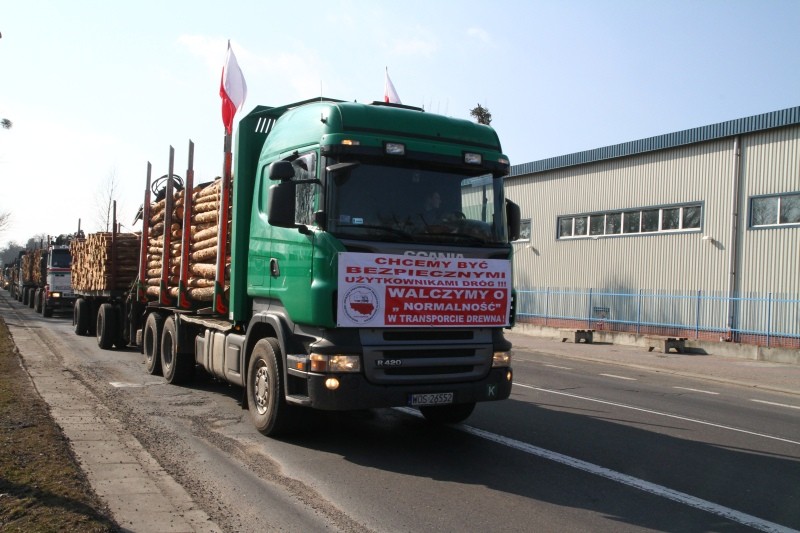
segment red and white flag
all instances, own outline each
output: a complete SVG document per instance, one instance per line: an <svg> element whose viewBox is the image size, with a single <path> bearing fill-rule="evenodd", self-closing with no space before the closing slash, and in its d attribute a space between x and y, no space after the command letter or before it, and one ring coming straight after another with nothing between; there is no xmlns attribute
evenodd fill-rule
<svg viewBox="0 0 800 533"><path fill-rule="evenodd" d="M225 63L223 67L220 86L220 95L222 99L222 115L223 123L229 135L232 131L233 118L236 112L241 109L246 98L247 88L242 72L238 64L230 45L230 41L228 41L228 45Z"/></svg>
<svg viewBox="0 0 800 533"><path fill-rule="evenodd" d="M402 103L388 74L388 68L387 66L385 76L385 90L384 101L387 103L402 104Z"/></svg>

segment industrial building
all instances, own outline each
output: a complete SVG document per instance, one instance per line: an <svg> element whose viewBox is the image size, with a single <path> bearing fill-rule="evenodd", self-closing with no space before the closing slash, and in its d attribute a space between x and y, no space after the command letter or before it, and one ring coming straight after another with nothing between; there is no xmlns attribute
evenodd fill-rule
<svg viewBox="0 0 800 533"><path fill-rule="evenodd" d="M523 235L514 245L514 270L519 321L535 324L670 335L786 347L800 347L800 106L787 109L514 166L506 184L507 197L522 207Z"/></svg>

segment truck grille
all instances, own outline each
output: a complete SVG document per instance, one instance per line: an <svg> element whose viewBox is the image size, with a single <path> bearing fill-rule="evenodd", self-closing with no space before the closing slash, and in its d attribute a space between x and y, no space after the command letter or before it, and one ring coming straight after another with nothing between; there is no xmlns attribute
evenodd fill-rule
<svg viewBox="0 0 800 533"><path fill-rule="evenodd" d="M378 384L415 384L461 382L481 379L487 375L491 367L493 349L489 330L450 330L433 332L429 330L398 330L362 330L362 340L365 375L370 382Z"/></svg>

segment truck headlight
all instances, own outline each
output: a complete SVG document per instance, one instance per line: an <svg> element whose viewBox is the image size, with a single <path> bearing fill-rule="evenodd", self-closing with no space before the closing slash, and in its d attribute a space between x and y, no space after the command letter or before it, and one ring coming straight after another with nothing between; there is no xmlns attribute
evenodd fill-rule
<svg viewBox="0 0 800 533"><path fill-rule="evenodd" d="M356 355L346 355L340 354L332 355L312 354L309 356L310 362L310 371L321 373L349 373L360 372L360 356Z"/></svg>
<svg viewBox="0 0 800 533"><path fill-rule="evenodd" d="M61 297L61 293L59 292L53 292L49 293L50 297L55 298L59 298Z"/></svg>
<svg viewBox="0 0 800 533"><path fill-rule="evenodd" d="M512 355L510 351L505 351L503 352L494 352L493 355L492 367L506 367L510 366L511 362Z"/></svg>

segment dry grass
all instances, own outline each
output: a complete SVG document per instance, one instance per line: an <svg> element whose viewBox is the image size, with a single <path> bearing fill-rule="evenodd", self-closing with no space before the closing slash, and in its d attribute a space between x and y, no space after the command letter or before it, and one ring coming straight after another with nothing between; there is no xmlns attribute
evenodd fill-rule
<svg viewBox="0 0 800 533"><path fill-rule="evenodd" d="M35 390L21 363L20 359L5 323L0 319L0 531L9 532L106 532L119 530L95 494L78 465L66 439L59 428L50 417L46 405Z"/></svg>

